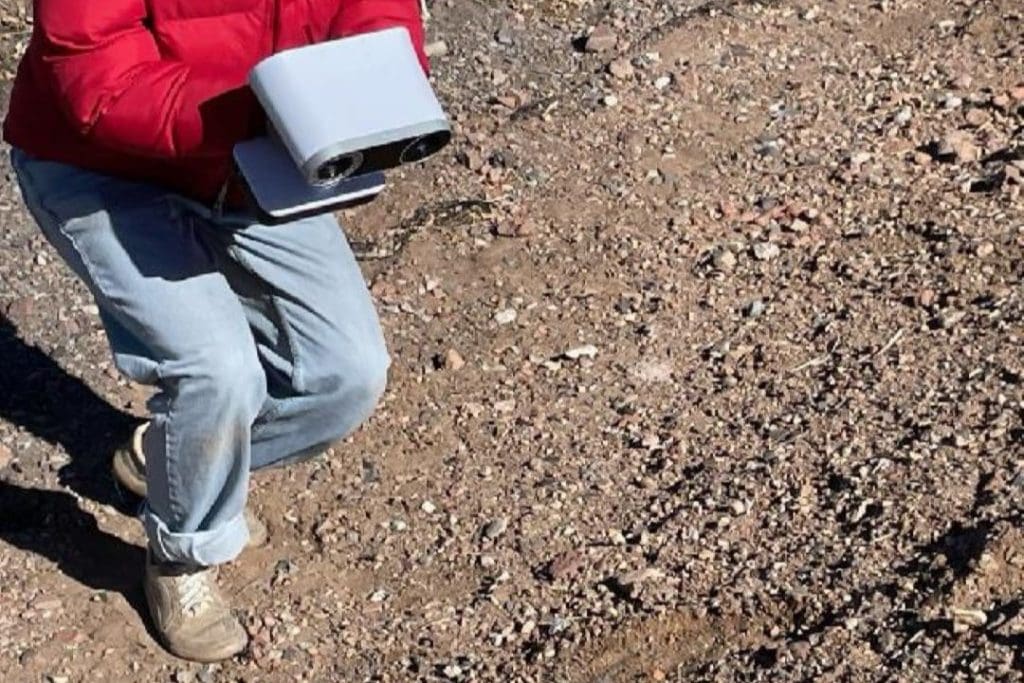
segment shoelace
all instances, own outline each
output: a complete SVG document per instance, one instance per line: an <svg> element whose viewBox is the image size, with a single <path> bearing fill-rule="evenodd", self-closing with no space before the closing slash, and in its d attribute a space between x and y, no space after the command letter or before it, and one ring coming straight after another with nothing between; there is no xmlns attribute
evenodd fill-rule
<svg viewBox="0 0 1024 683"><path fill-rule="evenodd" d="M213 599L210 582L206 570L180 576L176 582L183 610L194 617L200 614L212 605Z"/></svg>

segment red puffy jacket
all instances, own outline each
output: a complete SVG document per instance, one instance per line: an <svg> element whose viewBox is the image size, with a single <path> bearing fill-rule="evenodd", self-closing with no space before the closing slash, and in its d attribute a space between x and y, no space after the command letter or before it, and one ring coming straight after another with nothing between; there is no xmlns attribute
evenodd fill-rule
<svg viewBox="0 0 1024 683"><path fill-rule="evenodd" d="M213 199L229 175L233 144L259 133L263 124L262 111L246 85L248 72L260 59L282 50L334 38L396 26L406 26L426 70L418 0L35 0L35 30L15 79L3 139L31 155L118 176L159 183L205 202Z"/></svg>

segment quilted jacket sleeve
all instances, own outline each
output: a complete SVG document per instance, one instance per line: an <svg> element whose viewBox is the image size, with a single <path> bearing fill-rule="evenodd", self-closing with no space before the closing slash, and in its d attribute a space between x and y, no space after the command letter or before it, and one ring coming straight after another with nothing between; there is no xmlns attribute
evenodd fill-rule
<svg viewBox="0 0 1024 683"><path fill-rule="evenodd" d="M161 58L154 37L146 27L146 0L35 0L36 37L44 66L43 74L60 101L65 115L86 138L101 146L145 156L164 158L219 156L229 153L237 135L251 117L255 99L243 83L230 82L213 64L206 70Z"/></svg>
<svg viewBox="0 0 1024 683"><path fill-rule="evenodd" d="M424 50L424 32L418 0L341 0L339 11L331 26L331 38L339 38L394 27L404 27L408 30L420 61L425 71L429 72L429 61Z"/></svg>

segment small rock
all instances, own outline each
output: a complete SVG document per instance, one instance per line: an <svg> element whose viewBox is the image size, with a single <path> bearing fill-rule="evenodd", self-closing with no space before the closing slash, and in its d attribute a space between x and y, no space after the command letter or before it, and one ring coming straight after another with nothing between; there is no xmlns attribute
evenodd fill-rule
<svg viewBox="0 0 1024 683"><path fill-rule="evenodd" d="M598 349L593 345L588 344L582 346L570 349L564 352L563 356L570 360L578 360L582 358L587 358L591 359L595 358L598 353Z"/></svg>
<svg viewBox="0 0 1024 683"><path fill-rule="evenodd" d="M495 321L500 325L509 325L517 319L517 310L509 308L497 312L494 317Z"/></svg>
<svg viewBox="0 0 1024 683"><path fill-rule="evenodd" d="M984 258L993 254L995 250L995 247L993 243L989 241L984 241L976 246L975 251L976 256L980 258Z"/></svg>
<svg viewBox="0 0 1024 683"><path fill-rule="evenodd" d="M951 94L944 97L943 104L944 108L949 109L956 109L962 106L963 102L962 98Z"/></svg>
<svg viewBox="0 0 1024 683"><path fill-rule="evenodd" d="M592 53L597 53L608 52L615 49L618 43L618 38L614 31L608 26L603 24L596 27L587 38L585 44L585 51Z"/></svg>
<svg viewBox="0 0 1024 683"><path fill-rule="evenodd" d="M577 551L571 550L556 555L549 563L546 569L546 574L551 580L556 581L564 579L574 574L582 567L583 561L583 557Z"/></svg>
<svg viewBox="0 0 1024 683"><path fill-rule="evenodd" d="M850 166L856 168L861 166L870 161L873 155L867 152L858 152L851 155L849 161Z"/></svg>
<svg viewBox="0 0 1024 683"><path fill-rule="evenodd" d="M989 114L984 110L977 108L972 108L965 115L965 121L970 125L974 127L980 127L986 124L989 120Z"/></svg>
<svg viewBox="0 0 1024 683"><path fill-rule="evenodd" d="M953 86L959 90L969 90L973 83L972 77L968 74L960 74L952 83Z"/></svg>
<svg viewBox="0 0 1024 683"><path fill-rule="evenodd" d="M430 58L443 56L448 54L449 50L448 44L443 39L426 44L424 47L424 51L427 57Z"/></svg>
<svg viewBox="0 0 1024 683"><path fill-rule="evenodd" d="M0 470L4 469L13 461L14 457L13 453L10 448L3 444L0 444Z"/></svg>
<svg viewBox="0 0 1024 683"><path fill-rule="evenodd" d="M747 511L747 507L743 501L736 500L730 504L730 508L733 514L737 516L743 515Z"/></svg>
<svg viewBox="0 0 1024 683"><path fill-rule="evenodd" d="M504 534L507 529L508 523L507 519L503 518L496 518L484 526L483 533L484 537L494 540Z"/></svg>
<svg viewBox="0 0 1024 683"><path fill-rule="evenodd" d="M189 669L182 668L175 671L174 678L175 683L192 683L195 679L195 674Z"/></svg>
<svg viewBox="0 0 1024 683"><path fill-rule="evenodd" d="M369 600L374 603L380 603L384 601L387 597L387 592L382 589L378 589L369 596Z"/></svg>
<svg viewBox="0 0 1024 683"><path fill-rule="evenodd" d="M807 222L799 218L794 218L791 222L788 228L791 232L794 232L800 234L807 232L810 226Z"/></svg>
<svg viewBox="0 0 1024 683"><path fill-rule="evenodd" d="M611 108L618 106L619 101L618 97L613 94L609 94L604 97L602 101L605 106Z"/></svg>
<svg viewBox="0 0 1024 683"><path fill-rule="evenodd" d="M69 683L69 677L60 675L51 675L46 676L48 683Z"/></svg>
<svg viewBox="0 0 1024 683"><path fill-rule="evenodd" d="M512 46L515 42L514 32L507 26L503 26L495 33L495 39L499 44L507 46Z"/></svg>
<svg viewBox="0 0 1024 683"><path fill-rule="evenodd" d="M930 164L933 160L932 155L922 151L915 151L912 156L914 163L920 166L926 166Z"/></svg>
<svg viewBox="0 0 1024 683"><path fill-rule="evenodd" d="M713 255L713 264L716 269L725 272L731 272L735 267L737 263L736 256L728 248L721 248Z"/></svg>
<svg viewBox="0 0 1024 683"><path fill-rule="evenodd" d="M431 515L435 513L437 509L435 504L428 500L424 500L420 507L423 512L429 515Z"/></svg>
<svg viewBox="0 0 1024 683"><path fill-rule="evenodd" d="M515 399L505 399L494 402L494 409L496 413L511 413L515 411L516 405Z"/></svg>
<svg viewBox="0 0 1024 683"><path fill-rule="evenodd" d="M457 680L461 678L463 674L461 667L457 664L453 663L446 666L443 670L444 676L451 680Z"/></svg>
<svg viewBox="0 0 1024 683"><path fill-rule="evenodd" d="M628 595L635 596L638 594L643 584L653 580L663 578L664 574L659 570L651 567L645 569L617 574L611 578L612 585L617 587Z"/></svg>
<svg viewBox="0 0 1024 683"><path fill-rule="evenodd" d="M780 249L774 242L756 242L752 249L753 254L756 259L762 261L769 261L779 256L780 254Z"/></svg>
<svg viewBox="0 0 1024 683"><path fill-rule="evenodd" d="M391 530L397 532L402 532L408 529L408 524L403 520L399 519L391 520L390 525Z"/></svg>
<svg viewBox="0 0 1024 683"><path fill-rule="evenodd" d="M985 626L988 620L986 612L979 609L974 609L952 608L949 613L949 617L953 623L953 628L954 632L961 633L971 628L979 628Z"/></svg>
<svg viewBox="0 0 1024 683"><path fill-rule="evenodd" d="M612 61L608 66L609 73L614 77L621 80L627 80L633 78L635 74L635 70L631 62L627 59L623 58Z"/></svg>
<svg viewBox="0 0 1024 683"><path fill-rule="evenodd" d="M766 306L762 300L758 299L753 301L745 307L744 315L749 318L758 318L764 313Z"/></svg>
<svg viewBox="0 0 1024 683"><path fill-rule="evenodd" d="M901 126L907 125L913 119L913 113L910 107L904 107L894 116L894 121Z"/></svg>
<svg viewBox="0 0 1024 683"><path fill-rule="evenodd" d="M671 76L661 76L654 81L654 87L658 90L662 90L666 88L671 84L672 80Z"/></svg>
<svg viewBox="0 0 1024 683"><path fill-rule="evenodd" d="M938 326L943 329L951 329L966 316L966 312L958 310L950 310L944 312L938 316L937 321Z"/></svg>
<svg viewBox="0 0 1024 683"><path fill-rule="evenodd" d="M448 349L443 356L443 364L445 368L456 372L462 369L466 364L465 360L457 350L453 349Z"/></svg>
<svg viewBox="0 0 1024 683"><path fill-rule="evenodd" d="M519 237L525 237L534 234L536 230L535 225L531 219L527 218L522 219L497 221L495 227L495 231L499 236L512 238Z"/></svg>
<svg viewBox="0 0 1024 683"><path fill-rule="evenodd" d="M963 131L955 131L948 134L933 145L936 157L941 161L973 162L980 158L980 153L971 135Z"/></svg>
<svg viewBox="0 0 1024 683"><path fill-rule="evenodd" d="M42 600L38 600L31 605L33 609L41 611L53 611L59 609L62 605L62 601L59 599L46 599Z"/></svg>

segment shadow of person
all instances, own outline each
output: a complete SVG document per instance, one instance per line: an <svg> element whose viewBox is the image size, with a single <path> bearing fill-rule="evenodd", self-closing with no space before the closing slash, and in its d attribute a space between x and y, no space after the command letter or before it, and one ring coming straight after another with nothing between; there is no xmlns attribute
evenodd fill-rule
<svg viewBox="0 0 1024 683"><path fill-rule="evenodd" d="M57 564L64 574L90 588L120 593L142 615L147 614L141 586L141 576L145 558L145 550L100 530L94 516L81 509L73 496L66 492L26 488L0 480L0 538L13 546L49 559Z"/></svg>
<svg viewBox="0 0 1024 683"><path fill-rule="evenodd" d="M109 465L113 450L128 438L136 418L110 405L80 380L71 376L43 351L28 344L20 338L13 323L0 313L0 403L0 418L19 426L51 444L62 446L71 461L59 471L60 482L83 496L129 513L136 502L130 496L120 495L114 484Z"/></svg>

